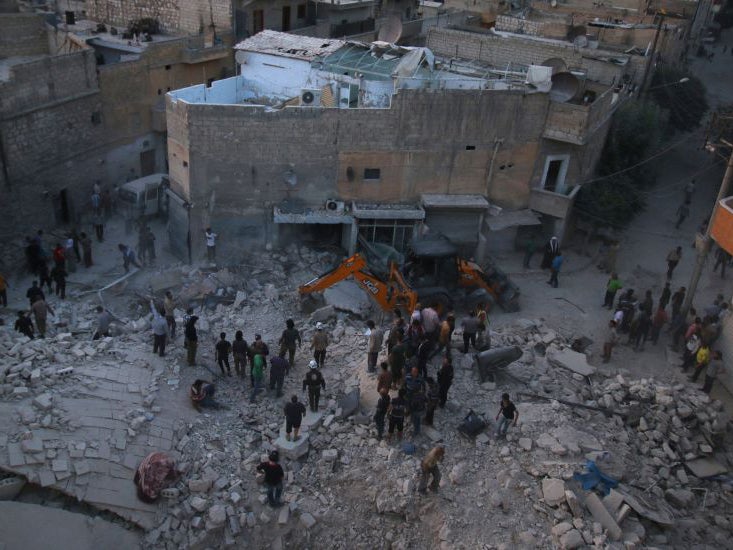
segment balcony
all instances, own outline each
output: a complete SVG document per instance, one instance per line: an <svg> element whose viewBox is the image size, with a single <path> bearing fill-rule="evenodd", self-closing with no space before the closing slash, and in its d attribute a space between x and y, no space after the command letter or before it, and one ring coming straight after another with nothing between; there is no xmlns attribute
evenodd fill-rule
<svg viewBox="0 0 733 550"><path fill-rule="evenodd" d="M733 196L720 200L712 222L711 233L714 240L725 250L730 254L733 254Z"/></svg>
<svg viewBox="0 0 733 550"><path fill-rule="evenodd" d="M576 196L580 189L580 186L575 186L571 188L567 194L558 193L538 188L534 188L530 190L529 209L561 219L567 218L572 207Z"/></svg>
<svg viewBox="0 0 733 550"><path fill-rule="evenodd" d="M609 120L611 114L619 104L619 94L615 93L612 88L608 88L591 103L577 103L569 102L563 103L551 101L545 125L543 138L584 146L596 130ZM587 88L586 92L595 91Z"/></svg>

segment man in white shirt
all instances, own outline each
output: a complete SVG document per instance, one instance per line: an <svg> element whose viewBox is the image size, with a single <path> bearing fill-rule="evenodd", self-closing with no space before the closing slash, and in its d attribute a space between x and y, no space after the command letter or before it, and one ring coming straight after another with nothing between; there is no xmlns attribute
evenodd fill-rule
<svg viewBox="0 0 733 550"><path fill-rule="evenodd" d="M207 227L205 231L206 244L207 250L207 255L208 261L214 263L216 260L216 239L218 235L215 233L213 233L211 227Z"/></svg>

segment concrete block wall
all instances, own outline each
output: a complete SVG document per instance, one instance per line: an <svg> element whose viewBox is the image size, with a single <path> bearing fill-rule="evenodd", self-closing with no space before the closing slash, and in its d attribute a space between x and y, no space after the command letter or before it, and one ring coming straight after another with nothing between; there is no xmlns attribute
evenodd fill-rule
<svg viewBox="0 0 733 550"><path fill-rule="evenodd" d="M10 81L0 83L0 112L5 117L17 115L21 111L38 108L46 104L65 100L86 93L98 90L95 59L93 50L86 50L58 56L48 56L35 61L12 66Z"/></svg>
<svg viewBox="0 0 733 550"><path fill-rule="evenodd" d="M568 66L579 67L587 70L589 79L605 84L618 82L625 69L615 64L593 59L589 56L599 54L599 50L585 50L570 43L548 42L514 36L504 37L489 33L477 33L453 29L431 28L427 37L427 46L440 56L474 59L486 62L497 67L503 67L512 62L525 65L542 63L549 58L558 57L564 59Z"/></svg>
<svg viewBox="0 0 733 550"><path fill-rule="evenodd" d="M242 234L258 229L249 227L253 219L261 226L263 213L269 216L273 205L288 197L317 208L328 198L369 201L415 202L424 192L489 194L490 199L512 209L526 206L549 101L546 94L525 95L519 92L490 92L478 96L475 92L459 90L445 91L402 91L394 98L391 109L319 109L287 108L276 111L239 105L186 104L168 99L167 113L170 174L173 188L194 205L191 214L191 235L197 234L210 221L225 216L235 225L239 214ZM380 168L381 174L379 182L363 181L363 168ZM287 185L285 174L292 170L298 180L295 186ZM346 174L350 166L356 176L351 182ZM193 240L195 258L200 244Z"/></svg>
<svg viewBox="0 0 733 550"><path fill-rule="evenodd" d="M122 27L126 27L131 21L143 18L156 18L165 32L174 33L198 34L209 28L213 24L217 30L231 30L231 0L88 0L86 10L88 18Z"/></svg>
<svg viewBox="0 0 733 550"><path fill-rule="evenodd" d="M24 56L41 55L49 53L46 27L44 19L39 15L32 13L0 13L0 59L18 56Z"/></svg>

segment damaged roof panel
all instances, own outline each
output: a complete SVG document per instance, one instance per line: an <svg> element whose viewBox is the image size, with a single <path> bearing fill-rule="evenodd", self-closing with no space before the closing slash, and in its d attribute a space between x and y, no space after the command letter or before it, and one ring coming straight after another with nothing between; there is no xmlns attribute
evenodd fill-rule
<svg viewBox="0 0 733 550"><path fill-rule="evenodd" d="M331 54L344 46L346 42L338 40L296 35L275 31L265 30L237 44L233 49L238 50L262 53L311 61L318 57Z"/></svg>

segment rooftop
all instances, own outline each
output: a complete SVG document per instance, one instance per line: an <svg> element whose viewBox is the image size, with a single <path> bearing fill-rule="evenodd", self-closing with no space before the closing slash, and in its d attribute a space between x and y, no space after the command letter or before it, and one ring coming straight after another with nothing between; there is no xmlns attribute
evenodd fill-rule
<svg viewBox="0 0 733 550"><path fill-rule="evenodd" d="M346 44L345 41L296 35L275 31L265 30L237 44L233 49L238 50L255 52L311 61L318 57L325 56L335 52Z"/></svg>

